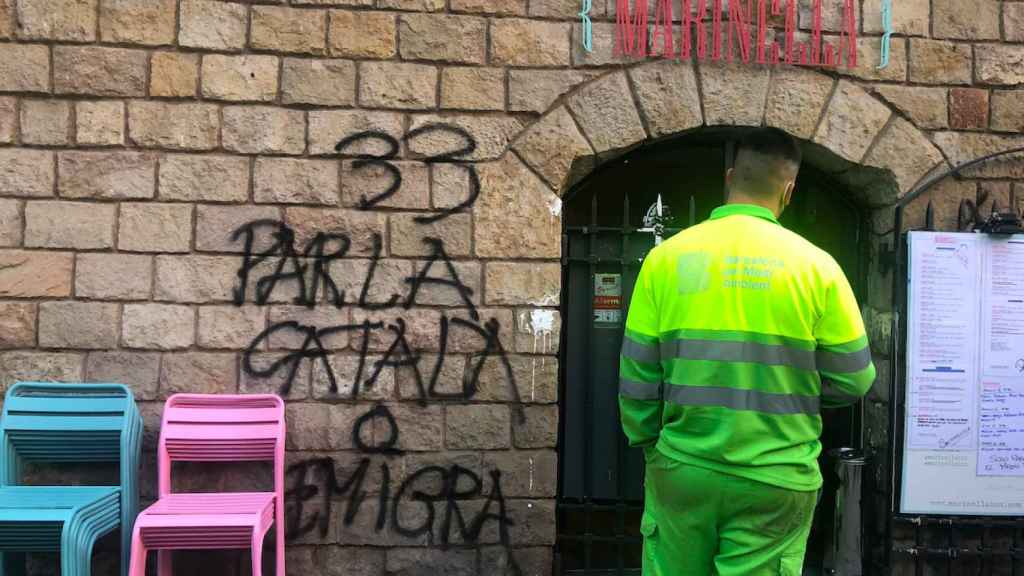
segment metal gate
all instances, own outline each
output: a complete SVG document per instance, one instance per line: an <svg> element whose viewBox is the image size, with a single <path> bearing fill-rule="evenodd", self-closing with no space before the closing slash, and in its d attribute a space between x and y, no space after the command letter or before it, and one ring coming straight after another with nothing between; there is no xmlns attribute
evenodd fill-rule
<svg viewBox="0 0 1024 576"><path fill-rule="evenodd" d="M724 173L732 162L738 130L709 131L640 149L594 173L567 195L563 207L563 336L561 365L558 514L558 537L555 554L556 573L568 575L638 574L641 563L640 517L642 510L643 459L640 451L629 448L619 425L617 401L619 349L629 301L642 259L655 244L655 237L667 237L708 217L724 200ZM864 283L866 255L860 240L864 232L861 214L823 174L806 165L801 172L793 202L780 221L832 254L843 267L857 291ZM859 407L826 413L824 449L841 446L862 447ZM831 522L819 517L808 554L809 574L820 564L824 545L822 528ZM818 513L828 515L830 487L836 484L825 465L826 491Z"/></svg>

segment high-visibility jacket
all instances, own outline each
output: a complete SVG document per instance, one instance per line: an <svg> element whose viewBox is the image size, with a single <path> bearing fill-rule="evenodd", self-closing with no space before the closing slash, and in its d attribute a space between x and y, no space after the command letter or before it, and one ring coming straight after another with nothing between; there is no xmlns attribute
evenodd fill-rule
<svg viewBox="0 0 1024 576"><path fill-rule="evenodd" d="M768 208L734 203L715 209L709 220L681 232L654 248L645 258L631 299L620 361L619 407L624 431L633 446L654 446L669 458L793 490L812 491L822 486L817 462L822 426L820 408L853 404L868 391L876 376L859 308L845 275L831 256L781 226Z"/></svg>

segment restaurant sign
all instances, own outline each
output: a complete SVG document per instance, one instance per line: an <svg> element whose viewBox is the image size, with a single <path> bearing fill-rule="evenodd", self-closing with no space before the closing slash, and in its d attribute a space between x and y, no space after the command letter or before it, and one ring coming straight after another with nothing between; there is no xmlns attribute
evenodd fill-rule
<svg viewBox="0 0 1024 576"><path fill-rule="evenodd" d="M656 56L689 59L695 50L697 59L704 60L766 64L781 64L833 68L843 65L849 68L857 67L857 18L859 10L856 0L826 0L841 3L842 29L838 37L830 41L823 37L822 16L822 0L813 0L811 11L812 23L810 39L797 42L797 0L616 0L615 54L642 57ZM775 38L768 25L771 19L784 19L784 40ZM585 31L589 30L589 1L584 0L581 16ZM678 20L674 12L674 5L682 8ZM584 46L589 49L589 37L585 33ZM892 21L883 14L883 24Z"/></svg>

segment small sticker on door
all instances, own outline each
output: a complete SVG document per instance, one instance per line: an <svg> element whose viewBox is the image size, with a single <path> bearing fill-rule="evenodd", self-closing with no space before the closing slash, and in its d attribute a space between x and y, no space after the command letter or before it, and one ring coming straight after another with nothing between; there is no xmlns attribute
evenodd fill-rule
<svg viewBox="0 0 1024 576"><path fill-rule="evenodd" d="M594 295L593 300L594 322L595 327L604 328L616 328L622 325L622 291L621 274L594 274Z"/></svg>

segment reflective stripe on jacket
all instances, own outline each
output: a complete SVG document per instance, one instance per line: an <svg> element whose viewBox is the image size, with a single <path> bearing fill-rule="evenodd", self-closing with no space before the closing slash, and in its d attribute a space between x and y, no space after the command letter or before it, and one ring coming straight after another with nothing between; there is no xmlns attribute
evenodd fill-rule
<svg viewBox="0 0 1024 576"><path fill-rule="evenodd" d="M876 376L859 308L845 275L831 256L779 225L772 213L763 207L735 204L716 208L709 220L677 234L652 250L644 261L632 296L620 361L619 401L623 428L632 446L657 445L660 451L678 460L794 490L816 490L822 483L817 463L822 427L820 408L853 404L867 392Z"/></svg>

